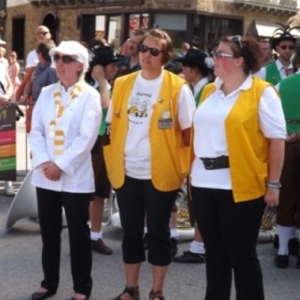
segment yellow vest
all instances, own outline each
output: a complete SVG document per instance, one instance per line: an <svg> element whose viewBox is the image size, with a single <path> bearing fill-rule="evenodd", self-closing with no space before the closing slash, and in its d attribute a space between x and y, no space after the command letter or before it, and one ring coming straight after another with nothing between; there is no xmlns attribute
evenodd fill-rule
<svg viewBox="0 0 300 300"><path fill-rule="evenodd" d="M255 199L264 195L266 190L265 184L267 180L268 168L268 163L269 143L267 138L265 138L260 128L258 112L259 108L259 102L264 89L270 84L254 76L251 88L247 90L241 90L239 97L225 120L225 125L231 176L233 195L235 202L249 201ZM201 96L200 103L204 102L216 89L215 84L208 84L205 87ZM194 156L192 150L191 163ZM194 133L192 129L192 138Z"/></svg>
<svg viewBox="0 0 300 300"><path fill-rule="evenodd" d="M149 136L151 151L151 180L156 189L163 191L170 191L178 189L182 185L184 178L188 175L189 159L189 147L184 146L182 135L177 116L178 104L178 97L181 89L184 83L184 80L173 74L165 70L162 87L159 94L158 101L153 106L153 113L150 121L149 132ZM124 158L124 152L128 128L128 103L138 72L118 78L115 83L113 91L112 110L111 135L110 145L104 147L104 155L109 179L114 188L119 188L123 185L125 177ZM158 124L164 111L169 111L173 122L173 129L159 129Z"/></svg>

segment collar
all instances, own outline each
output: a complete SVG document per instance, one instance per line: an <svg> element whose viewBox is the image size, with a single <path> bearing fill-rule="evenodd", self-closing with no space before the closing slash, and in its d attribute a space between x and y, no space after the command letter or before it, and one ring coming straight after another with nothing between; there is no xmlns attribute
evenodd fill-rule
<svg viewBox="0 0 300 300"><path fill-rule="evenodd" d="M209 80L208 81L208 77L205 77L203 78L194 85L194 96L198 95L198 93L202 90L203 86L207 84Z"/></svg>
<svg viewBox="0 0 300 300"><path fill-rule="evenodd" d="M232 92L243 90L247 90L251 87L252 83L252 76L253 75L249 74L243 83L234 91ZM222 84L223 86L223 81L219 78L217 77L214 82L215 86L216 86L217 90L221 90Z"/></svg>
<svg viewBox="0 0 300 300"><path fill-rule="evenodd" d="M276 65L279 71L283 69L287 69L286 68L281 62L278 58L275 62ZM288 67L289 68L293 69L293 68L291 61Z"/></svg>

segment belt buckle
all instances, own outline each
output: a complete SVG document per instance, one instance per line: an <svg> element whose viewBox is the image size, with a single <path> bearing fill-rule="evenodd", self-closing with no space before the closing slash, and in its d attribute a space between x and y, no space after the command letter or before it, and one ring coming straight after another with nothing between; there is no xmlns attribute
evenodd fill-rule
<svg viewBox="0 0 300 300"><path fill-rule="evenodd" d="M214 165L214 159L204 158L203 161L203 163L205 167L205 169L212 169Z"/></svg>

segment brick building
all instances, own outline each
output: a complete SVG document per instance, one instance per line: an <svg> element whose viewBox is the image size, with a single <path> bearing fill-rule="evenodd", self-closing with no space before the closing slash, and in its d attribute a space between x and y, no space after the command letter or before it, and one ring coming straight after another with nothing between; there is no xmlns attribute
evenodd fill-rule
<svg viewBox="0 0 300 300"><path fill-rule="evenodd" d="M293 0L7 0L6 7L7 12L2 36L7 42L7 50L16 50L21 59L25 57L27 52L35 46L35 38L34 33L37 26L41 24L48 26L56 42L69 39L89 41L96 35L103 36L118 49L124 40L128 37L131 30L138 28L151 28L156 26L169 32L176 47L180 47L181 43L185 41L199 47L204 48L223 35L244 34L266 37L271 36L276 26L275 22L286 23L290 17L298 13L298 0Z"/></svg>

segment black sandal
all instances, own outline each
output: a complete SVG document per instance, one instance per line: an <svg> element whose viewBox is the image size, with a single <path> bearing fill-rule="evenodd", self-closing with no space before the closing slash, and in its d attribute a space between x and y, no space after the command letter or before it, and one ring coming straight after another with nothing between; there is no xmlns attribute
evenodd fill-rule
<svg viewBox="0 0 300 300"><path fill-rule="evenodd" d="M128 294L132 297L131 298L130 300L140 300L139 290L139 286L132 286L128 287L126 286L123 292L118 296L116 296L118 297L111 300L122 300L121 297L123 295L127 293Z"/></svg>
<svg viewBox="0 0 300 300"><path fill-rule="evenodd" d="M152 290L151 289L149 296L149 300L163 300L165 299L163 295L162 296L162 291L159 291L155 292Z"/></svg>

